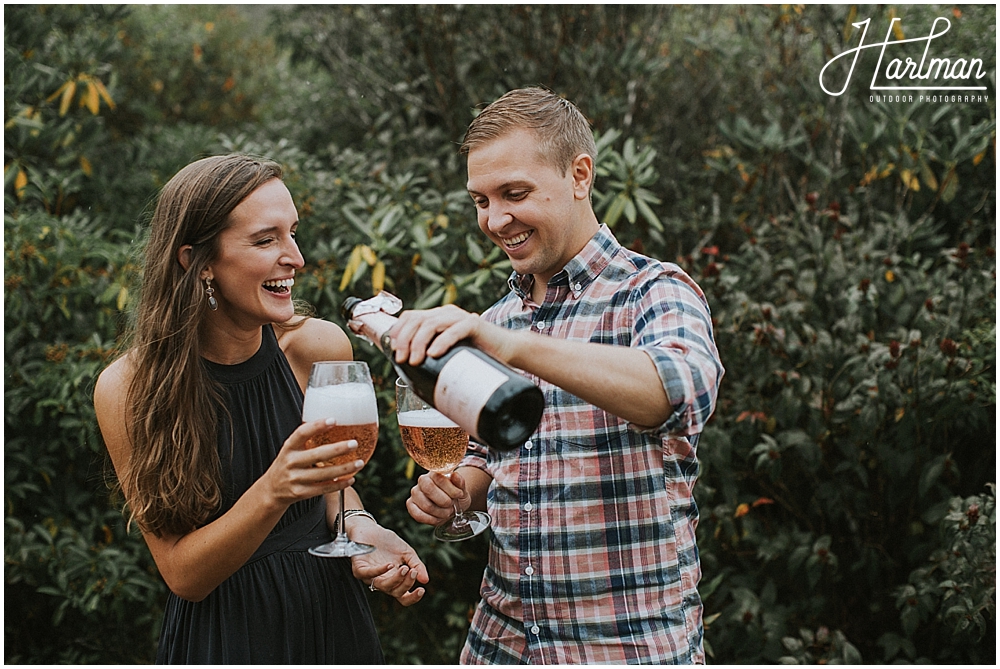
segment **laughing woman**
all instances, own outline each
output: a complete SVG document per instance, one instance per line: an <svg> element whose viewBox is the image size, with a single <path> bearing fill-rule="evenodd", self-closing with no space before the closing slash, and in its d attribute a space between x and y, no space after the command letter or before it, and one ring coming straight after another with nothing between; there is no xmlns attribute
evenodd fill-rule
<svg viewBox="0 0 1000 669"><path fill-rule="evenodd" d="M364 462L317 469L315 464L349 452L357 444L346 441L306 450L305 441L325 428L325 422L301 423L303 392L313 361L352 359L350 340L336 324L296 315L290 294L294 276L304 262L296 244L297 212L277 163L240 155L207 158L184 167L162 190L151 223L137 317L127 350L100 375L94 397L98 421L128 508L170 590L157 655L158 663L269 664L375 664L384 662L362 582L410 606L422 597L427 570L409 545L364 513L352 514L345 523L350 538L377 546L376 552L349 560L314 557L306 549L326 541L339 503L336 492L346 487L347 507L360 509L360 499L350 486Z"/></svg>

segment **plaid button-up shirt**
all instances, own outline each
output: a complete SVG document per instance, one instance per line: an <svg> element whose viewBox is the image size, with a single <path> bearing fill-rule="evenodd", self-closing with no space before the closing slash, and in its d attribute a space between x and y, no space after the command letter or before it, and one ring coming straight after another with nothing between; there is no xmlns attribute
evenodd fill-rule
<svg viewBox="0 0 1000 669"><path fill-rule="evenodd" d="M461 658L463 663L703 663L702 605L697 589L701 571L694 534L699 517L692 492L699 469L696 453L698 438L713 411L723 369L713 337L709 309L701 289L679 267L628 251L603 224L587 246L550 280L541 306L530 300L531 276L511 275L511 292L486 312L483 318L509 329L527 329L550 337L639 348L653 360L674 411L656 430L642 430L534 376L545 395L546 408L538 430L524 446L504 454L472 445L464 463L484 470L492 476L487 505L493 519L490 556L469 637Z"/></svg>

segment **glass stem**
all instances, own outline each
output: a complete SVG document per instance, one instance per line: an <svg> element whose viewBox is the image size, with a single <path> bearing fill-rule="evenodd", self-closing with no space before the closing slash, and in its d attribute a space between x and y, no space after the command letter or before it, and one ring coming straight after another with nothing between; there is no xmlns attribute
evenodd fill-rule
<svg viewBox="0 0 1000 669"><path fill-rule="evenodd" d="M345 490L341 489L339 492L339 505L337 523L337 533L333 541L338 544L345 544L349 542L346 532L344 513L345 507Z"/></svg>
<svg viewBox="0 0 1000 669"><path fill-rule="evenodd" d="M452 526L456 528L463 528L468 525L468 521L459 508L457 500L453 501L454 516L451 521Z"/></svg>

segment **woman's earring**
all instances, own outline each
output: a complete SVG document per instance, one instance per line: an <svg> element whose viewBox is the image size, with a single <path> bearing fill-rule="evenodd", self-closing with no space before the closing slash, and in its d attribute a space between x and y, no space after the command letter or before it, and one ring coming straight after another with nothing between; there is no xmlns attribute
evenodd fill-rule
<svg viewBox="0 0 1000 669"><path fill-rule="evenodd" d="M209 308L213 311L217 310L218 306L218 302L214 296L214 290L211 285L212 278L205 279L206 287L205 292L208 300Z"/></svg>

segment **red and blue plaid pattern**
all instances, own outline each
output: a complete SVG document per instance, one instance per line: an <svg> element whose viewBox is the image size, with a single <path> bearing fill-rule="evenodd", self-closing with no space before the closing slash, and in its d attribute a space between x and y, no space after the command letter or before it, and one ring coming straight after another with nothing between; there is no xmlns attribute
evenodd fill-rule
<svg viewBox="0 0 1000 669"><path fill-rule="evenodd" d="M472 445L464 464L479 467L493 476L487 507L493 518L490 556L469 637L461 658L463 663L703 663L702 603L696 588L701 574L694 532L699 518L692 492L699 469L696 452L699 435L713 411L723 370L713 338L709 309L701 289L678 267L628 251L603 224L589 244L550 281L542 305L530 301L531 276L511 275L511 292L483 315L485 319L510 329L527 329L557 338L640 348L654 361L674 410L665 423L655 430L641 430L534 376L545 394L547 406L538 430L522 448L503 454Z"/></svg>

